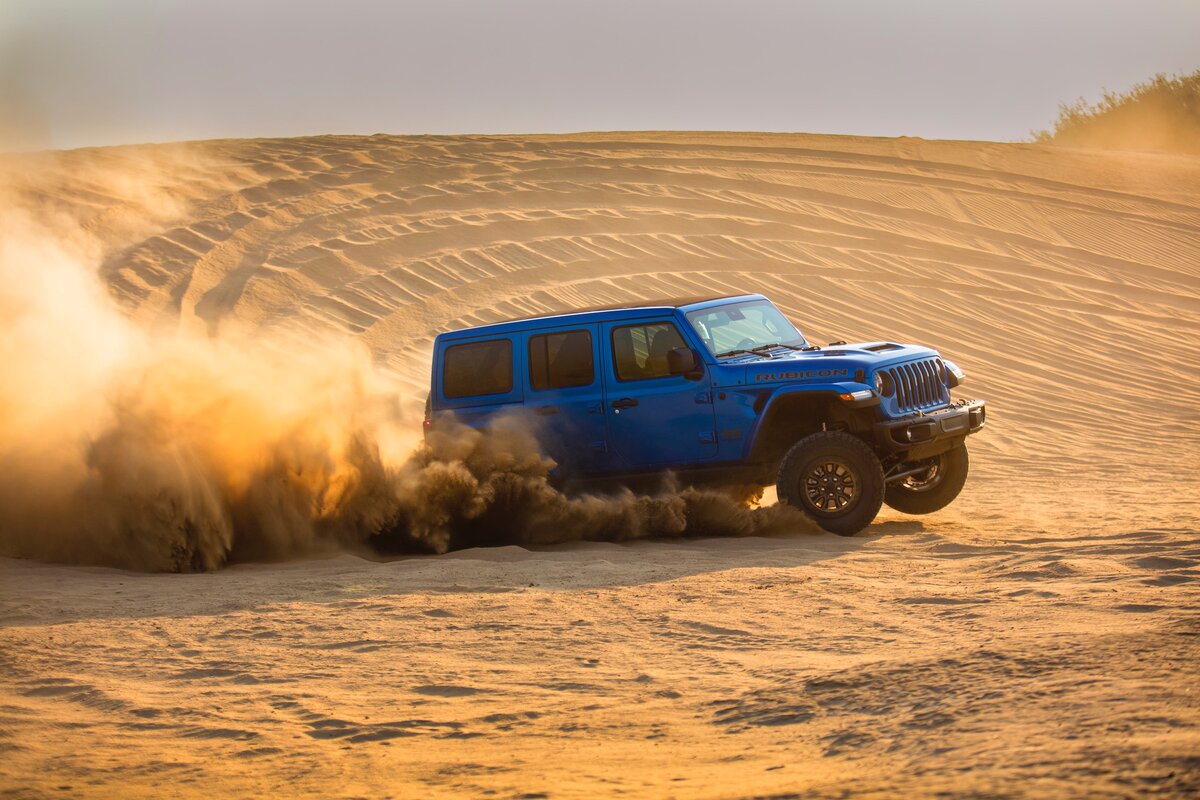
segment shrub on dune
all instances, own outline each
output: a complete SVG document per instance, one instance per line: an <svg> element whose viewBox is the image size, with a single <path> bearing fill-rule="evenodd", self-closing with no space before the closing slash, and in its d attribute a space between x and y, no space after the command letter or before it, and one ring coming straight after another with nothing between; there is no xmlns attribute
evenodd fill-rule
<svg viewBox="0 0 1200 800"><path fill-rule="evenodd" d="M1091 105L1082 99L1073 104L1061 104L1059 116L1052 130L1034 131L1033 140L1038 143L1113 149L1200 154L1200 69L1188 75L1167 76L1160 74L1123 92L1105 91L1100 102Z"/></svg>

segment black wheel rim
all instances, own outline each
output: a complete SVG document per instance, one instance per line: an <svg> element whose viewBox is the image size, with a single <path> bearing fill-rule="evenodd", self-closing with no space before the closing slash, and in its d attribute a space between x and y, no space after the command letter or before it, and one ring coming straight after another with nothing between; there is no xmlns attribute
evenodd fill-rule
<svg viewBox="0 0 1200 800"><path fill-rule="evenodd" d="M856 500L859 490L859 482L854 472L843 462L833 459L825 459L812 465L801 481L804 499L811 509L821 514L837 514L849 508Z"/></svg>

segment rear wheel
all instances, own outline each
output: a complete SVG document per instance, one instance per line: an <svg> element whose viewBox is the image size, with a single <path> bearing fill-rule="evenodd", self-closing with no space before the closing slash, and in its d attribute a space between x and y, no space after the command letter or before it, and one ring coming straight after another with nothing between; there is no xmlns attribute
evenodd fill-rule
<svg viewBox="0 0 1200 800"><path fill-rule="evenodd" d="M956 498L964 486L969 469L969 457L964 443L938 456L919 462L918 466L925 466L924 470L887 485L884 500L892 509L910 514L928 514L944 508Z"/></svg>
<svg viewBox="0 0 1200 800"><path fill-rule="evenodd" d="M823 431L806 437L792 446L781 462L777 479L777 492L780 500L801 510L825 530L842 535L853 535L868 525L878 513L884 497L883 473L879 460L871 449L858 438L842 432Z"/></svg>

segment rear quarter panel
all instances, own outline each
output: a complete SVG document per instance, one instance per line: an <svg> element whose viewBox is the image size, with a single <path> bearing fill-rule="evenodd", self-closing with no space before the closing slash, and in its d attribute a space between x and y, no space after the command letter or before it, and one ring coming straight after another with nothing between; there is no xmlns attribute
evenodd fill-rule
<svg viewBox="0 0 1200 800"><path fill-rule="evenodd" d="M526 372L525 335L522 331L498 335L497 334L448 339L443 336L436 337L434 346L431 393L431 408L435 418L440 414L453 413L454 417L465 424L477 427L484 425L499 411L519 407L524 401L524 382L521 377ZM513 377L511 390L505 393L462 397L447 397L445 391L445 354L448 349L456 345L495 340L507 340L511 345Z"/></svg>

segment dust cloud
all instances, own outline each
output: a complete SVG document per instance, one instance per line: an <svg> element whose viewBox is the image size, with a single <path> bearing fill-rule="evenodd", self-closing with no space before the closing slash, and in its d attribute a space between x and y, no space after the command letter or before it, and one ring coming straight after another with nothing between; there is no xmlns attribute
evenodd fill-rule
<svg viewBox="0 0 1200 800"><path fill-rule="evenodd" d="M20 158L0 162L0 331L0 555L155 571L207 571L235 561L276 560L346 549L438 552L478 544L613 540L653 536L754 534L806 526L789 508L750 509L726 495L665 484L655 495L566 496L549 485L551 463L540 454L535 437L521 419L506 418L484 433L451 422L421 442L418 421L405 416L394 381L375 367L367 349L354 339L296 333L276 337L225 326L216 335L146 329L123 316L98 275L99 266L130 242L163 228L187 211L170 187L205 171L203 156L182 150L160 152L151 159L120 159L82 174L72 167L72 180L111 200L100 215L86 201L65 202Z"/></svg>
<svg viewBox="0 0 1200 800"><path fill-rule="evenodd" d="M800 513L785 505L751 508L733 493L678 486L669 475L651 495L622 490L614 494L569 496L552 487L547 477L554 463L542 456L526 419L514 416L498 419L485 433L453 422L432 433L428 441L397 470L399 514L390 535L433 546L437 550L487 544L538 544L577 540L612 541L671 536L748 536L792 530L816 530Z"/></svg>

